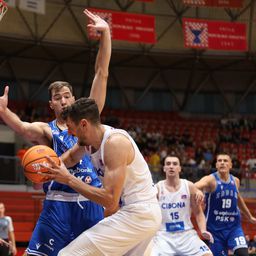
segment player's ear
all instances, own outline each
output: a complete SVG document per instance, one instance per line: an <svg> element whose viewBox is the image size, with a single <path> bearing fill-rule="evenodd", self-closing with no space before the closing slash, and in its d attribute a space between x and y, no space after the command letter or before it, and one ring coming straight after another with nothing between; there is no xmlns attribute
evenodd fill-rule
<svg viewBox="0 0 256 256"><path fill-rule="evenodd" d="M86 119L82 119L80 122L80 123L83 128L87 127L88 121Z"/></svg>
<svg viewBox="0 0 256 256"><path fill-rule="evenodd" d="M52 105L52 101L49 101L49 105L51 109L53 109Z"/></svg>

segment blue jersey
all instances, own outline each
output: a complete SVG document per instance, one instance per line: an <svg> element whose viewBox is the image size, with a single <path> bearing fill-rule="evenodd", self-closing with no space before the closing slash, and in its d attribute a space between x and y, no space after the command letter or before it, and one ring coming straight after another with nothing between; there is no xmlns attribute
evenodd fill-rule
<svg viewBox="0 0 256 256"><path fill-rule="evenodd" d="M216 172L210 175L213 175L216 181L216 189L214 192L206 194L206 207L205 212L207 224L207 229L211 232L217 232L223 230L228 230L240 225L240 212L237 205L238 201L238 191L236 185L234 176L230 175L229 181L227 182L222 181Z"/></svg>
<svg viewBox="0 0 256 256"><path fill-rule="evenodd" d="M80 161L80 162L71 168L69 168L70 173L82 180L88 184L97 187L101 187L101 182L97 175L97 173L93 165L89 156L84 156ZM77 142L77 138L69 134L67 129L61 131L56 124L56 120L52 120L54 121L48 123L52 131L53 144L53 148L59 157L65 152L74 146ZM71 193L78 193L72 189L68 186L55 181L51 181L43 184L43 188L45 193L51 190L56 191L61 191Z"/></svg>
<svg viewBox="0 0 256 256"><path fill-rule="evenodd" d="M46 195L46 199L44 202L43 209L41 213L31 237L27 251L29 255L46 256L57 256L59 251L66 246L84 231L90 228L104 218L104 214L103 207L87 199L66 185L61 184L54 181L43 184ZM101 187L101 183L91 162L90 157L86 156L80 161L80 163L69 169L70 173L92 186ZM78 139L73 136L69 135L67 129L62 131L56 126L56 119L48 124L52 131L53 143L53 147L58 156L62 155L66 151L74 146Z"/></svg>

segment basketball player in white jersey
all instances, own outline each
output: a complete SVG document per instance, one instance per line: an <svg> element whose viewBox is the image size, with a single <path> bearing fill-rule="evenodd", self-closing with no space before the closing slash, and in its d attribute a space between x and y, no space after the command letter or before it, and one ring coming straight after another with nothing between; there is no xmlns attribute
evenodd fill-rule
<svg viewBox="0 0 256 256"><path fill-rule="evenodd" d="M81 157L85 153L90 154L94 165L97 169L98 175L102 175L103 187L99 188L89 186L74 176L70 174L64 164L58 166L51 160L52 168L48 167L51 174L46 174L47 177L69 186L87 198L104 206L110 215L82 234L59 252L58 256L84 256L88 255L99 256L103 255L114 256L128 255L139 256L143 256L148 244L159 228L161 223L161 213L156 196L156 190L153 186L152 178L148 166L134 141L125 130L117 129L101 124L97 105L93 99L81 98L64 110L62 116L66 121L70 133L78 137L78 144L64 154L67 156L63 158L67 166L73 166Z"/></svg>
<svg viewBox="0 0 256 256"><path fill-rule="evenodd" d="M213 256L207 245L200 239L191 222L191 209L195 217L199 230L204 238L212 242L212 235L206 231L206 222L202 208L196 201L196 197L197 189L193 183L184 179L180 179L180 174L181 170L180 161L177 156L167 156L164 161L164 165L163 169L166 175L166 179L158 182L156 186L158 190L158 199L162 214L162 224L160 229L157 233L153 240L153 247L151 256L192 256Z"/></svg>

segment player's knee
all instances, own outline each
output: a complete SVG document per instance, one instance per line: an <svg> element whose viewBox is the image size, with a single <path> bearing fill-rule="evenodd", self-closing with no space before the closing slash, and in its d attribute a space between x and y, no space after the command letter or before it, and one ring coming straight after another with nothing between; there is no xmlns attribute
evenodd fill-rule
<svg viewBox="0 0 256 256"><path fill-rule="evenodd" d="M234 255L237 256L248 256L249 254L248 253L248 249L246 248L240 248L236 250L235 249Z"/></svg>

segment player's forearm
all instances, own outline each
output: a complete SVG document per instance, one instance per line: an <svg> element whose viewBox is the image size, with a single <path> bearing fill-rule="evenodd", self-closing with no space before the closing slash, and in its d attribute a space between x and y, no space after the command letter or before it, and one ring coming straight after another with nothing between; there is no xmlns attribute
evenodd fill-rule
<svg viewBox="0 0 256 256"><path fill-rule="evenodd" d="M23 124L23 123L17 115L10 110L7 107L5 111L0 113L1 117L6 124L7 125L13 130L18 133L22 135L24 131Z"/></svg>
<svg viewBox="0 0 256 256"><path fill-rule="evenodd" d="M100 42L98 53L96 58L95 67L95 73L99 72L100 71L102 76L108 77L108 70L111 54L111 38L110 29L108 28L106 28L102 33L101 37Z"/></svg>
<svg viewBox="0 0 256 256"><path fill-rule="evenodd" d="M195 217L196 219L197 224L200 231L201 232L207 231L206 230L206 222L205 217L203 212L198 212Z"/></svg>
<svg viewBox="0 0 256 256"><path fill-rule="evenodd" d="M108 208L105 208L104 211L104 217L107 217L112 215L117 212L120 208L119 205L115 208L110 208L112 209Z"/></svg>
<svg viewBox="0 0 256 256"><path fill-rule="evenodd" d="M102 32L99 50L97 55L95 67L95 75L92 86L90 94L90 98L91 98L95 99L98 106L98 107L100 114L105 104L107 85L108 75L108 71L111 54L111 38L109 30L109 28L106 29L106 30Z"/></svg>
<svg viewBox="0 0 256 256"><path fill-rule="evenodd" d="M76 144L76 145L72 146L74 147L72 148L61 155L61 158L67 168L73 167L76 164L82 159L86 152L85 153L84 147L80 147L80 146Z"/></svg>
<svg viewBox="0 0 256 256"><path fill-rule="evenodd" d="M11 242L13 248L16 248L16 245L14 232L10 232L9 235L9 239Z"/></svg>
<svg viewBox="0 0 256 256"><path fill-rule="evenodd" d="M249 219L253 218L252 217L252 215L250 211L246 205L244 201L239 194L238 202L238 206L241 212Z"/></svg>
<svg viewBox="0 0 256 256"><path fill-rule="evenodd" d="M107 209L112 213L112 209L116 209L118 205L118 200L115 200L113 194L109 191L103 188L99 188L91 186L85 183L79 179L72 175L67 176L67 180L66 184L82 195L90 200L95 202L101 205Z"/></svg>

